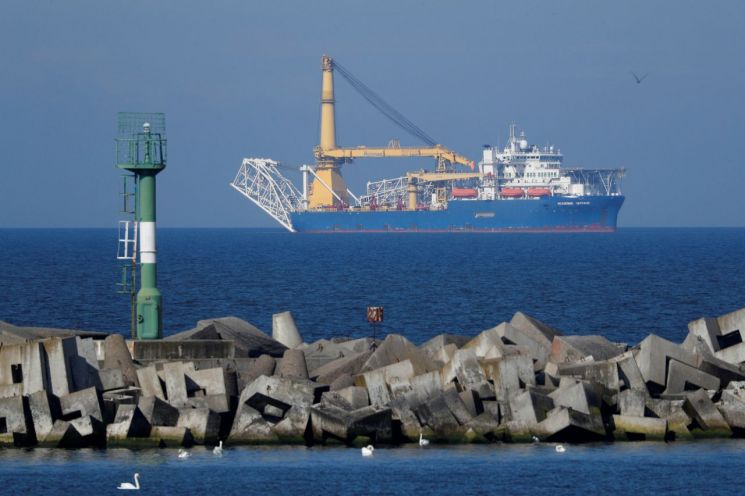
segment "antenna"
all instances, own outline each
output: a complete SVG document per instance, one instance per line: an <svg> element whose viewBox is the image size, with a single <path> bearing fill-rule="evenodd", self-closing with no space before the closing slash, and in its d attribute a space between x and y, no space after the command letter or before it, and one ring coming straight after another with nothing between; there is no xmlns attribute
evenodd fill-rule
<svg viewBox="0 0 745 496"><path fill-rule="evenodd" d="M156 238L156 175L166 167L165 115L161 113L134 113L124 112L118 114L118 135L116 139L116 167L131 173L125 177L125 188L124 192L125 212L133 213L133 221L130 229L130 221L120 221L119 251L118 259L131 260L131 285L129 291L133 300L133 329L138 339L162 339L162 296L157 287ZM140 288L135 297L136 271L138 253L140 272ZM127 176L134 184L134 193L127 192ZM125 265L122 284L125 289L128 285ZM130 202L130 197L134 199L131 211L126 207Z"/></svg>

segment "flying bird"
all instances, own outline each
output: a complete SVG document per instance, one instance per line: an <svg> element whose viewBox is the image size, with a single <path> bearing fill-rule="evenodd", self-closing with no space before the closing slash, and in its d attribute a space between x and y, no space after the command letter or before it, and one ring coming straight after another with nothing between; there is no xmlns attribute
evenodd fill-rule
<svg viewBox="0 0 745 496"><path fill-rule="evenodd" d="M647 73L640 77L636 75L633 71L630 71L630 72L634 78L637 84L641 84L641 83L648 75L648 73Z"/></svg>

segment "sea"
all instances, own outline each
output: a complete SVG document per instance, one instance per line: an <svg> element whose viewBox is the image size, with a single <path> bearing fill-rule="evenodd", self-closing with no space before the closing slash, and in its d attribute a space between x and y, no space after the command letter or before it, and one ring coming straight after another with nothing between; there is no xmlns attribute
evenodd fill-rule
<svg viewBox="0 0 745 496"><path fill-rule="evenodd" d="M685 338L688 322L699 317L720 315L745 306L745 229L619 229L617 233L555 234L418 233L292 234L278 230L236 229L165 229L158 229L158 285L164 297L164 335L168 335L193 328L199 320L232 315L248 321L271 335L272 314L290 309L305 342L334 337L363 337L373 332L366 320L367 306L384 306L384 321L379 333L400 333L417 344L441 333L473 335L509 320L520 310L567 334L601 334L614 341L635 344L651 333L679 342ZM117 261L117 232L109 229L0 229L0 319L15 325L71 328L131 334L130 295L118 293L123 261Z"/></svg>
<svg viewBox="0 0 745 496"><path fill-rule="evenodd" d="M400 333L417 344L441 333L473 335L507 320L518 310L537 318L567 334L597 334L633 345L651 333L679 342L685 338L688 322L702 316L717 316L745 306L745 229L623 229L611 234L348 234L316 235L252 229L159 229L158 234L158 285L164 296L165 335L191 329L201 319L232 315L245 319L270 334L273 313L290 310L306 343L320 338L369 336L372 331L365 318L366 306L383 306L385 319L377 333ZM745 465L745 440L571 445L561 454L550 444L380 447L371 458L361 457L358 449L335 447L227 447L221 458L204 448L193 448L191 458L180 460L174 450L92 450L0 449L0 494L108 494L139 472L143 493L188 495L217 494L324 494L553 494L730 494L737 491ZM1 229L0 234L0 320L14 324L130 333L130 300L127 294L117 294L122 262L117 260L117 232L109 229Z"/></svg>

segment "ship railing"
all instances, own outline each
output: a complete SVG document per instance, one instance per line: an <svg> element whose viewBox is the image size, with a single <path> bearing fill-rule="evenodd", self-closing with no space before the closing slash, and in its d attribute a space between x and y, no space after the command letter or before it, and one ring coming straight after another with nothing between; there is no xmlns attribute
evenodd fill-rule
<svg viewBox="0 0 745 496"><path fill-rule="evenodd" d="M359 204L362 206L381 205L394 205L406 197L407 191L407 178L405 176L396 178L370 182L367 183L366 194L359 197Z"/></svg>
<svg viewBox="0 0 745 496"><path fill-rule="evenodd" d="M622 180L625 174L625 168L613 169L588 169L578 168L568 169L566 168L561 171L571 178L572 183L585 185L585 194L596 195L603 195L608 196L621 194Z"/></svg>
<svg viewBox="0 0 745 496"><path fill-rule="evenodd" d="M245 158L230 186L247 198L272 217L281 225L291 232L295 232L291 220L290 214L302 208L302 195L292 182L283 176L278 169L280 166L279 162L264 158Z"/></svg>

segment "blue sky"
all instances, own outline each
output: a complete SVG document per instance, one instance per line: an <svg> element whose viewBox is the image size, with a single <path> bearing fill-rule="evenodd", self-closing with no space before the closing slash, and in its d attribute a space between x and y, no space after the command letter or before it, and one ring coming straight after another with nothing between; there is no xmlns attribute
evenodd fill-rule
<svg viewBox="0 0 745 496"><path fill-rule="evenodd" d="M331 55L442 144L477 159L482 144L504 142L509 122L517 122L535 143L553 143L562 149L567 165L628 168L623 190L628 198L619 219L620 226L745 226L745 153L740 150L745 136L745 2L642 1L539 1L502 2L404 1L346 2L24 1L5 0L0 10L0 227L114 227L118 217L119 172L113 166L117 111L159 111L167 113L169 166L159 177L158 220L163 227L273 226L272 221L228 186L244 156L270 157L289 164L312 163L312 147L317 143L321 54ZM418 144L386 120L337 77L337 136L340 145L383 145L396 136L404 146ZM343 171L353 190L362 191L365 182L431 164L368 159L349 166ZM650 74L642 84L635 84L630 71Z"/></svg>

